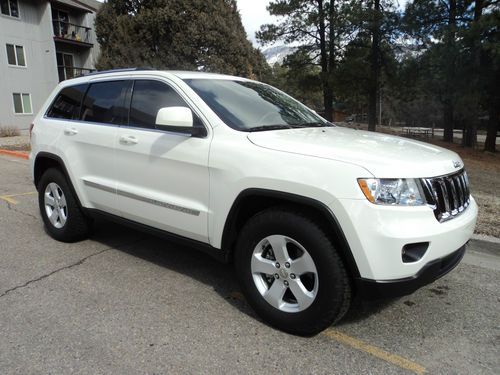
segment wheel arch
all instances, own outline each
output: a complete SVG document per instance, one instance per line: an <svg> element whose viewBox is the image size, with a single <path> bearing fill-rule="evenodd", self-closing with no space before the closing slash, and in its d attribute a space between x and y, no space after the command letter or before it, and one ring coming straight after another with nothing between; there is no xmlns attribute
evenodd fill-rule
<svg viewBox="0 0 500 375"><path fill-rule="evenodd" d="M71 179L67 169L63 160L57 155L47 152L39 152L35 158L33 169L33 173L34 183L37 191L40 180L42 176L45 171L51 168L56 168L60 170L66 178L71 192L75 198L78 205L80 209L83 209L78 195L74 187Z"/></svg>
<svg viewBox="0 0 500 375"><path fill-rule="evenodd" d="M284 206L299 208L321 226L330 237L334 243L351 276L355 278L360 276L359 271L348 242L340 225L334 213L323 203L315 199L291 193L257 188L251 188L243 191L238 195L233 204L226 219L223 231L221 246L226 255L228 263L232 261L233 248L236 241L238 232L249 218L261 211L271 207Z"/></svg>

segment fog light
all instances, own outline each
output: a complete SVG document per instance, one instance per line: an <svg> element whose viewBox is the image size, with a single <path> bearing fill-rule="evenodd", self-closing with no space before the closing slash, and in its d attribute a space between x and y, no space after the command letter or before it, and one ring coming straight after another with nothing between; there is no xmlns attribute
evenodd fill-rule
<svg viewBox="0 0 500 375"><path fill-rule="evenodd" d="M415 262L419 260L423 257L427 250L430 242L421 242L419 243L406 244L402 249L402 259L403 263L410 263Z"/></svg>

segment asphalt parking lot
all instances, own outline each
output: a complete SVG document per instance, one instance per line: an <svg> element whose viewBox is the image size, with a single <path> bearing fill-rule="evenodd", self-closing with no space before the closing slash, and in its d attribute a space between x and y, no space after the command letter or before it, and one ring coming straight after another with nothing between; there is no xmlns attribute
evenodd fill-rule
<svg viewBox="0 0 500 375"><path fill-rule="evenodd" d="M231 266L218 263L206 255L111 223L99 222L91 239L75 244L57 243L44 232L26 160L0 155L0 374L101 374L258 373L379 374L500 374L500 245L471 241L464 261L450 274L410 296L395 300L358 304L340 324L310 338L295 337L272 329L262 322L247 305L236 284Z"/></svg>

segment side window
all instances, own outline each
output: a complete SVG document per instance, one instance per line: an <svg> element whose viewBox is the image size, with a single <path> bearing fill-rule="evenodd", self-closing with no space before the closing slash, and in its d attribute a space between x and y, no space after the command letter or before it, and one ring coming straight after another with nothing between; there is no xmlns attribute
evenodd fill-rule
<svg viewBox="0 0 500 375"><path fill-rule="evenodd" d="M78 119L79 117L82 99L88 85L85 84L67 87L62 89L47 112L47 117L53 118L72 119Z"/></svg>
<svg viewBox="0 0 500 375"><path fill-rule="evenodd" d="M129 126L148 128L154 129L157 115L159 109L164 107L179 106L188 107L185 102L171 87L161 82L152 80L137 80L134 85L129 116Z"/></svg>
<svg viewBox="0 0 500 375"><path fill-rule="evenodd" d="M130 87L133 81L111 81L107 82L100 82L91 84L83 101L82 108L81 120L85 121L112 124L122 124L126 118L127 111L124 105L124 97L126 92Z"/></svg>

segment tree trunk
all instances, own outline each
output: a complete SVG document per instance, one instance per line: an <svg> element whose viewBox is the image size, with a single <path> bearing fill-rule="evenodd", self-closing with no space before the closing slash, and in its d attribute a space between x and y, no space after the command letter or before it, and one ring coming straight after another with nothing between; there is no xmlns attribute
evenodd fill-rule
<svg viewBox="0 0 500 375"><path fill-rule="evenodd" d="M331 85L326 84L326 86L323 91L324 91L323 95L325 111L325 119L329 121L334 121L333 114L333 91L332 87L329 86Z"/></svg>
<svg viewBox="0 0 500 375"><path fill-rule="evenodd" d="M325 9L324 8L323 0L318 0L318 4L319 24L318 26L320 42L320 56L321 72L321 76L323 91L324 112L324 117L329 121L333 121L333 110L332 106L333 96L333 90L330 83L330 75L328 69L328 53L326 43Z"/></svg>
<svg viewBox="0 0 500 375"><path fill-rule="evenodd" d="M332 114L332 118L327 120L331 121L335 120L333 110L334 93L333 88L333 74L335 70L335 54L336 50L335 45L335 28L334 24L335 20L334 18L335 12L335 1L331 0L329 5L328 16L329 30L328 32L329 36L328 45L327 50L328 48L327 56L328 54L327 67L328 74L327 77L327 89L325 92L325 102L328 104L325 106L325 110ZM326 36L326 29L325 34Z"/></svg>
<svg viewBox="0 0 500 375"><path fill-rule="evenodd" d="M455 91L454 87L456 76L456 71L455 67L456 63L456 28L457 6L457 0L449 0L448 28L445 34L444 41L448 51L449 61L445 61L445 92L443 93L444 99L444 130L443 141L453 143L453 134L455 119L454 107L455 97L454 99Z"/></svg>
<svg viewBox="0 0 500 375"><path fill-rule="evenodd" d="M472 78L470 86L471 93L470 94L472 99L471 101L472 105L470 111L471 115L470 120L466 123L462 145L465 147L470 147L475 148L477 141L477 130L479 122L479 118L481 102L481 97L480 76L484 68L484 62L481 58L481 35L477 32L473 34L472 47L472 52L473 56L472 67ZM482 16L483 6L483 0L475 0L474 19L472 26L477 26Z"/></svg>
<svg viewBox="0 0 500 375"><path fill-rule="evenodd" d="M377 104L379 92L380 64L380 0L374 0L373 2L371 31L372 37L370 74L369 93L368 116L368 130L372 131L376 131L377 113Z"/></svg>
<svg viewBox="0 0 500 375"><path fill-rule="evenodd" d="M497 133L500 129L500 119L499 121L500 113L500 107L497 103L491 102L489 110L489 118L486 139L484 149L486 151L492 152L496 152L496 143Z"/></svg>
<svg viewBox="0 0 500 375"><path fill-rule="evenodd" d="M466 125L465 125L463 133L462 146L464 147L468 147L475 148L477 141L477 125L473 122L476 122L472 119L471 118L471 122Z"/></svg>
<svg viewBox="0 0 500 375"><path fill-rule="evenodd" d="M454 108L452 104L450 103L446 103L444 104L443 113L443 118L444 128L443 141L448 142L453 142L454 117Z"/></svg>

